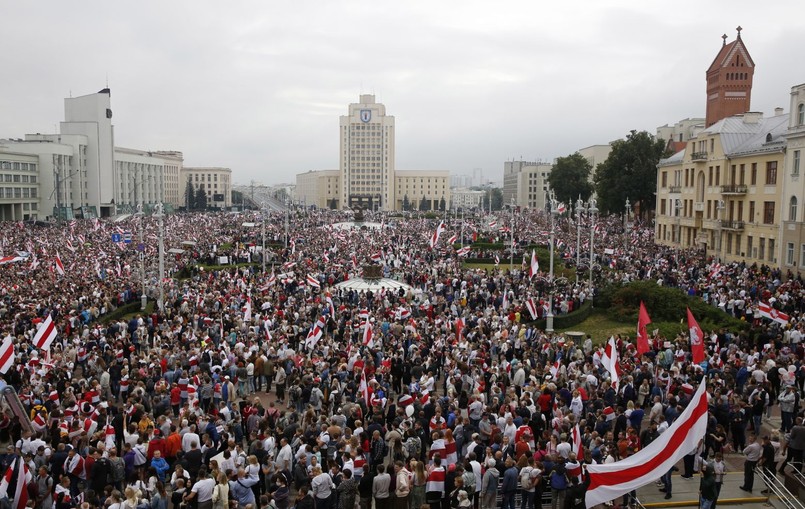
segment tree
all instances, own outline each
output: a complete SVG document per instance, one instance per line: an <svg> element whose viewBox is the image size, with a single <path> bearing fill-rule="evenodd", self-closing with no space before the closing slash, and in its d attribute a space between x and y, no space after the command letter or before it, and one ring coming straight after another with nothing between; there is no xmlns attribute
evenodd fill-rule
<svg viewBox="0 0 805 509"><path fill-rule="evenodd" d="M444 196L443 196L440 201L439 208L440 211L444 212L446 209L446 202Z"/></svg>
<svg viewBox="0 0 805 509"><path fill-rule="evenodd" d="M664 141L656 138L648 132L632 130L625 140L617 140L612 145L612 149L607 159L596 167L594 179L599 208L603 214L624 212L626 199L639 208L640 216L645 218L650 210L654 210L657 178L657 166L666 149Z"/></svg>
<svg viewBox="0 0 805 509"><path fill-rule="evenodd" d="M503 208L503 193L501 188L493 188L490 190L491 196L492 209L498 211Z"/></svg>
<svg viewBox="0 0 805 509"><path fill-rule="evenodd" d="M554 191L556 199L569 205L575 202L579 195L586 201L592 195L593 186L589 179L593 167L586 158L578 152L567 156L557 158L548 178L549 187Z"/></svg>
<svg viewBox="0 0 805 509"><path fill-rule="evenodd" d="M195 208L198 210L207 210L207 195L205 191L201 185L196 189L195 200Z"/></svg>
<svg viewBox="0 0 805 509"><path fill-rule="evenodd" d="M195 195L193 187L191 182L189 178L188 179L185 192L185 204L188 211L195 208Z"/></svg>
<svg viewBox="0 0 805 509"><path fill-rule="evenodd" d="M403 203L402 205L403 211L409 211L411 207L410 201L407 194L405 194L403 199Z"/></svg>
<svg viewBox="0 0 805 509"><path fill-rule="evenodd" d="M429 211L431 207L430 206L430 201L425 198L427 197L423 196L420 202L419 206L419 210L422 211Z"/></svg>

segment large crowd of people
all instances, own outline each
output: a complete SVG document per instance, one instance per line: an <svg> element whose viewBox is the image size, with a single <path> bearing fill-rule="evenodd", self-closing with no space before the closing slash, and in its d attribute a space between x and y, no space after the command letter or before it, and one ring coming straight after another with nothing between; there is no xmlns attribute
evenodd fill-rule
<svg viewBox="0 0 805 509"><path fill-rule="evenodd" d="M698 253L655 245L651 228L605 216L579 226L573 218L560 218L553 226L543 212L525 211L517 215L423 218L370 213L371 226L350 225L348 213L314 210L293 213L287 237L280 214L174 214L164 218L165 275L157 270L158 223L153 217L73 221L59 225L0 223L3 255L15 259L0 267L0 326L14 361L0 379L4 395L0 442L9 445L0 457L0 470L9 474L0 489L12 506L23 496L32 508L178 508L375 509L532 508L550 504L553 509L583 506L587 464L616 462L641 450L671 426L704 376L710 396L710 421L704 441L680 466L686 478L702 471L702 498L714 506L725 474L725 455L746 454L744 489L753 492L755 465L772 475L801 466L805 443L800 400L805 384L802 338L805 295L800 277L765 266L721 262ZM604 281L650 280L697 297L753 324L761 333L751 336L723 329L706 333L707 362L694 365L687 340L654 336L649 353L637 357L634 337L616 337L623 372L616 386L602 362L604 337L573 338L537 328L535 318L572 312L593 296L594 288ZM558 260L574 265L580 247L579 280L551 276L546 259L532 275L529 244L546 245L553 228ZM381 274L408 285L401 289L341 289L335 284L360 277L365 266L378 266ZM47 349L35 348L34 339L49 316L59 333ZM788 314L788 324L763 323L757 311L762 302ZM122 316L116 311L145 295L152 301L147 311ZM463 253L448 240L483 240L478 250ZM30 420L31 429L15 414L12 387ZM778 407L783 425L773 435L765 423ZM673 497L670 472L659 481L667 499ZM113 234L132 233L133 243L113 242ZM465 263L465 256L490 260L484 267ZM582 433L580 450L570 435L577 424ZM434 232L443 221L446 229L434 244ZM270 252L261 252L263 230Z"/></svg>

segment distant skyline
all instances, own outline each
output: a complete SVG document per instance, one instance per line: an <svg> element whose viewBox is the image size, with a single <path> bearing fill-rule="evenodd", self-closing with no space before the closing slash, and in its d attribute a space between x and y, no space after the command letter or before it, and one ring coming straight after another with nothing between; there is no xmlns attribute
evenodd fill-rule
<svg viewBox="0 0 805 509"><path fill-rule="evenodd" d="M117 146L149 150L182 150L187 166L227 166L239 184L293 182L298 172L338 168L338 121L361 93L374 93L396 119L397 168L443 170L462 175L480 167L487 179L500 180L506 159L552 160L586 146L609 143L635 129L654 133L658 126L705 114L705 72L720 48L722 33L734 41L737 25L756 65L751 110L772 114L775 107L788 108L790 87L805 81L801 58L801 37L805 30L805 5L791 0L766 4L741 0L727 3L682 1L676 3L609 1L564 3L455 1L386 3L363 1L317 2L313 1L217 3L206 1L92 2L7 3L0 8L0 25L8 45L3 55L5 75L0 100L0 138L22 138L26 133L54 133L63 117L63 99L110 88Z"/></svg>

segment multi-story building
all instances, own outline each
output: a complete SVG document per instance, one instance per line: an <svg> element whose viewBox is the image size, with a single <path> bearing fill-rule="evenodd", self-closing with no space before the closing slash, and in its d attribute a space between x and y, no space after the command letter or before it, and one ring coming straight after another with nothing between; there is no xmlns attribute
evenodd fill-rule
<svg viewBox="0 0 805 509"><path fill-rule="evenodd" d="M553 165L549 163L518 161L505 161L504 166L503 199L504 205L514 204L520 207L545 209L547 192L549 187L548 180Z"/></svg>
<svg viewBox="0 0 805 509"><path fill-rule="evenodd" d="M225 209L232 206L232 188L231 169L220 167L183 167L180 174L182 183L182 202L185 206L187 202L186 191L188 181L194 190L203 189L207 196L207 203L208 207L213 208Z"/></svg>
<svg viewBox="0 0 805 509"><path fill-rule="evenodd" d="M295 198L308 205L314 205L320 208L336 209L340 208L340 200L341 194L339 174L339 170L319 170L296 175Z"/></svg>
<svg viewBox="0 0 805 509"><path fill-rule="evenodd" d="M0 220L6 221L10 220L14 221L34 219L39 218L39 210L40 184L38 177L39 156L33 154L13 151L4 145L4 140L0 140Z"/></svg>
<svg viewBox="0 0 805 509"><path fill-rule="evenodd" d="M409 208L433 210L439 208L443 198L446 204L450 201L449 171L414 170L396 171L395 154L395 120L393 116L387 115L385 105L375 102L374 95L361 95L358 103L349 104L348 115L340 117L339 135L340 141L339 168L334 175L333 170L311 171L297 175L295 201L327 208L345 209L350 208L389 210L402 210L407 198Z"/></svg>
<svg viewBox="0 0 805 509"><path fill-rule="evenodd" d="M666 124L657 128L656 133L657 139L665 140L666 144L666 150L675 153L685 148L687 142L705 128L705 118L687 118L670 125Z"/></svg>
<svg viewBox="0 0 805 509"><path fill-rule="evenodd" d="M74 195L74 201L83 204L95 213L103 217L111 216L116 213L115 203L116 191L114 173L114 132L110 96L110 90L106 88L96 93L73 98L64 98L65 112L65 120L60 123L60 132L64 143L64 135L81 135L86 143L75 146L75 155L79 159L75 169L78 173L77 178L65 182L71 185L70 193Z"/></svg>
<svg viewBox="0 0 805 509"><path fill-rule="evenodd" d="M482 190L476 190L464 188L455 188L451 190L450 210L479 208L483 208L483 202L486 192Z"/></svg>
<svg viewBox="0 0 805 509"><path fill-rule="evenodd" d="M782 201L781 222L782 228L780 234L782 246L782 256L780 260L780 266L785 269L791 270L794 275L805 275L805 206L802 202L805 197L805 177L803 177L803 156L805 156L805 84L801 84L791 88L790 103L790 115L787 131L785 135L787 144L785 163L782 174Z"/></svg>
<svg viewBox="0 0 805 509"><path fill-rule="evenodd" d="M146 151L115 147L115 178L117 185L115 200L118 213L130 213L135 212L138 204L142 204L145 210L149 210L157 203L165 202L164 186L165 178L165 163L162 158Z"/></svg>
<svg viewBox="0 0 805 509"><path fill-rule="evenodd" d="M157 151L152 153L161 158L164 162L163 174L164 176L164 200L165 204L177 208L183 205L182 197L185 190L181 186L180 174L183 166L183 153L180 151Z"/></svg>
<svg viewBox="0 0 805 509"><path fill-rule="evenodd" d="M403 210L407 201L409 210L416 210L425 211L441 209L441 204L443 200L446 208L450 202L451 197L449 183L449 171L419 170L396 171L395 177L396 201L393 208L397 210Z"/></svg>
<svg viewBox="0 0 805 509"><path fill-rule="evenodd" d="M774 116L765 118L759 113L752 112L721 119L689 141L685 149L660 162L657 189L657 208L655 238L658 243L686 248L696 247L727 261L739 260L778 265L780 219L779 208L783 179L779 172L783 167L785 152L785 136L789 118L778 109Z"/></svg>
<svg viewBox="0 0 805 509"><path fill-rule="evenodd" d="M340 203L342 207L389 210L394 208L395 198L395 120L393 116L387 115L385 105L375 102L375 95L360 95L359 103L349 104L348 115L340 117L340 143L339 162L341 193Z"/></svg>

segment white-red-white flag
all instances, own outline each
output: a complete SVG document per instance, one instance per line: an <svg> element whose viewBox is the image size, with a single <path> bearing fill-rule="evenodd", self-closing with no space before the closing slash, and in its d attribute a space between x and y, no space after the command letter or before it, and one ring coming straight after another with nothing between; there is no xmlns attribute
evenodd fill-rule
<svg viewBox="0 0 805 509"><path fill-rule="evenodd" d="M35 335L33 341L34 346L40 349L48 351L50 348L51 344L57 335L57 330L50 314L49 313L45 321L40 326Z"/></svg>
<svg viewBox="0 0 805 509"><path fill-rule="evenodd" d="M252 318L252 309L251 298L247 296L246 302L243 308L243 311L244 315L243 320L246 322L251 322Z"/></svg>
<svg viewBox="0 0 805 509"><path fill-rule="evenodd" d="M495 266L498 266L500 262L499 254L498 256L496 253L495 258Z"/></svg>
<svg viewBox="0 0 805 509"><path fill-rule="evenodd" d="M617 346L614 336L611 336L606 345L604 354L602 356L601 361L604 367L610 373L610 377L613 389L617 392L619 384L619 378L621 371Z"/></svg>
<svg viewBox="0 0 805 509"><path fill-rule="evenodd" d="M306 277L307 284L312 287L315 288L319 289L321 285L320 284L320 283L316 277L310 274L309 273Z"/></svg>
<svg viewBox="0 0 805 509"><path fill-rule="evenodd" d="M586 492L585 502L588 509L615 499L631 491L636 490L657 480L686 455L695 449L704 437L707 428L708 406L708 396L705 390L706 379L703 379L691 401L682 413L669 428L647 446L631 456L617 462L606 464L591 464L587 466L590 482Z"/></svg>
<svg viewBox="0 0 805 509"><path fill-rule="evenodd" d="M362 395L367 406L370 404L370 394L368 385L366 377L365 371L361 371L361 376L360 385L359 389Z"/></svg>
<svg viewBox="0 0 805 509"><path fill-rule="evenodd" d="M445 226L443 222L440 222L434 233L432 235L430 239L430 248L433 249L438 242L440 235L445 231Z"/></svg>
<svg viewBox="0 0 805 509"><path fill-rule="evenodd" d="M539 266L538 261L535 250L532 249L531 261L529 271L529 277L532 278L537 274L539 270Z"/></svg>
<svg viewBox="0 0 805 509"><path fill-rule="evenodd" d="M579 426L577 423L572 430L572 443L573 451L575 452L578 459L582 459L584 458L583 454L582 437Z"/></svg>
<svg viewBox="0 0 805 509"><path fill-rule="evenodd" d="M502 308L505 312L508 309L509 305L508 296L508 292L504 290L502 304Z"/></svg>
<svg viewBox="0 0 805 509"><path fill-rule="evenodd" d="M457 256L461 257L466 256L468 256L471 250L471 246L465 246L457 250Z"/></svg>
<svg viewBox="0 0 805 509"><path fill-rule="evenodd" d="M455 234L448 239L447 243L451 245L456 243L458 239L458 235L456 234Z"/></svg>
<svg viewBox="0 0 805 509"><path fill-rule="evenodd" d="M699 364L705 360L704 345L703 343L704 339L704 334L701 328L698 324L689 308L687 308L687 318L689 330L689 334L691 345L691 350L693 363Z"/></svg>
<svg viewBox="0 0 805 509"><path fill-rule="evenodd" d="M371 348L374 346L373 337L373 328L371 323L367 320L365 324L362 341L364 346L367 346Z"/></svg>
<svg viewBox="0 0 805 509"><path fill-rule="evenodd" d="M537 308L535 302L533 298L529 297L526 301L526 307L528 310L531 316L532 320L537 320L538 316L538 313Z"/></svg>
<svg viewBox="0 0 805 509"><path fill-rule="evenodd" d="M28 467L21 456L17 456L5 472L0 485L0 493L6 494L11 503L10 507L14 509L22 509L26 508L29 497L27 486L33 479Z"/></svg>
<svg viewBox="0 0 805 509"><path fill-rule="evenodd" d="M65 271L64 266L60 257L59 253L57 251L55 258L55 269L58 274L63 276L65 275Z"/></svg>
<svg viewBox="0 0 805 509"><path fill-rule="evenodd" d="M560 369L561 365L560 361L556 361L551 365L549 369L552 376L554 380L556 379Z"/></svg>
<svg viewBox="0 0 805 509"><path fill-rule="evenodd" d="M788 324L790 318L788 314L782 312L774 308L768 303L761 302L757 305L760 316L784 325Z"/></svg>
<svg viewBox="0 0 805 509"><path fill-rule="evenodd" d="M12 336L8 335L3 341L0 347L0 373L6 374L11 367L13 366L15 358L14 341Z"/></svg>

